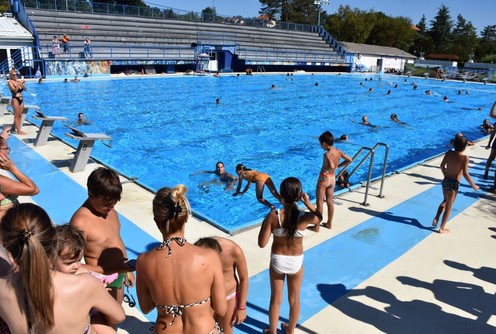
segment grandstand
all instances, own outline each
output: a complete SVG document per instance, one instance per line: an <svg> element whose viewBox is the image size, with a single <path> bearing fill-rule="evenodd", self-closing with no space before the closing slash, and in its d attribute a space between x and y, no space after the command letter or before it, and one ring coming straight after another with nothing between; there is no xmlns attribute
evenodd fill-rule
<svg viewBox="0 0 496 334"><path fill-rule="evenodd" d="M37 55L29 65L34 70L39 69L47 76L65 76L75 74L103 75L128 70L141 70L146 65L149 70L159 73L190 70L203 71L243 71L248 67L253 67L254 71L287 71L300 70L323 71L346 71L351 67L332 46L328 38L326 40L317 33L317 27L279 23L275 26L259 22L250 26L229 23L228 19L217 22L207 22L199 20L181 20L176 18L146 17L135 13L146 13L145 8L126 6L105 4L106 11L101 9L96 2L90 8L85 1L77 8L78 2L71 2L72 8L66 7L62 10L53 7L58 2L27 1L25 9L20 2L15 16L33 34L35 42L33 53ZM71 45L67 53L61 50L60 56L56 57L50 48L53 36L61 37L64 33L70 37ZM88 37L91 41L91 57L84 53L83 42ZM86 63L91 62L91 66L83 66L82 62Z"/></svg>

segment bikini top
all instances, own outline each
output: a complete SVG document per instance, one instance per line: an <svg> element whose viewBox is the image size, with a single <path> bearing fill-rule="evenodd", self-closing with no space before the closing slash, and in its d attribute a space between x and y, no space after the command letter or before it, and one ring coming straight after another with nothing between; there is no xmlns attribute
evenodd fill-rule
<svg viewBox="0 0 496 334"><path fill-rule="evenodd" d="M172 255L172 250L170 246L170 244L173 240L174 241L180 246L184 246L187 241L186 240L186 239L179 237L172 237L162 242L156 249L157 251L163 250L166 248L168 249L168 253L167 257L170 257L171 253Z"/></svg>
<svg viewBox="0 0 496 334"><path fill-rule="evenodd" d="M172 326L176 317L181 316L184 309L190 307L206 303L210 300L210 296L200 301L188 304L182 305L156 305L157 308L164 308L166 315L172 315L172 319L168 326ZM186 239L179 237L174 237L166 240L161 243L157 248L157 250L163 250L166 248L168 249L168 253L167 258L172 254L172 250L170 246L171 241L175 241L181 248L186 243Z"/></svg>
<svg viewBox="0 0 496 334"><path fill-rule="evenodd" d="M274 236L283 237L287 237L286 230L282 226L279 209L278 211L277 209L276 212L278 218L279 228L273 230L272 233ZM305 234L305 230L300 230L296 229L294 237L297 238L303 238ZM305 212L305 210L299 209L299 212L298 221Z"/></svg>
<svg viewBox="0 0 496 334"><path fill-rule="evenodd" d="M182 316L182 312L185 308L192 307L198 305L200 305L206 303L210 300L210 297L207 297L207 298L200 301L184 305L158 305L155 307L159 308L163 308L165 311L166 315L172 314L172 319L170 323L169 322L169 326L172 326L176 317L181 316Z"/></svg>

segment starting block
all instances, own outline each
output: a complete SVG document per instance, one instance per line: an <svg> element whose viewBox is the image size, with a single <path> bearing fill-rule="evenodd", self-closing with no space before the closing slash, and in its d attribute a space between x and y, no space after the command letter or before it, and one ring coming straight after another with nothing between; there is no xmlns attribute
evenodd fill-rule
<svg viewBox="0 0 496 334"><path fill-rule="evenodd" d="M33 105L28 105L24 104L24 107L22 113L20 125L21 125L21 128L24 123L26 118L27 112L28 114L29 109L34 109L36 113L37 112L41 109L39 106Z"/></svg>
<svg viewBox="0 0 496 334"><path fill-rule="evenodd" d="M68 127L73 131L69 133L65 133L66 136L79 142L75 155L69 170L74 173L77 172L84 171L91 153L93 147L96 140L110 141L110 145L106 145L111 147L111 142L112 138L106 134L98 133L85 133L78 130L72 127Z"/></svg>
<svg viewBox="0 0 496 334"><path fill-rule="evenodd" d="M58 120L64 121L68 121L68 118L59 116L47 116L40 111L36 110L36 115L31 116L42 121L36 138L34 142L34 146L41 146L46 144L49 136L53 127L54 122Z"/></svg>
<svg viewBox="0 0 496 334"><path fill-rule="evenodd" d="M6 111L7 111L7 107L11 104L11 100L9 97L5 96L0 96L0 117L2 117L4 116Z"/></svg>

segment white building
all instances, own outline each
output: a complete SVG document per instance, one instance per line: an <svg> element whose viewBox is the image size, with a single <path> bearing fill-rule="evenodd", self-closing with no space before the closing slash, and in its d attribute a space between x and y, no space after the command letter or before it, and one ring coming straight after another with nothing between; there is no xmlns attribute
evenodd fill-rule
<svg viewBox="0 0 496 334"><path fill-rule="evenodd" d="M413 64L417 57L402 50L397 48L364 44L345 42L339 42L344 49L344 56L346 61L353 64L352 71L379 72L395 72L393 73L403 72L406 64Z"/></svg>

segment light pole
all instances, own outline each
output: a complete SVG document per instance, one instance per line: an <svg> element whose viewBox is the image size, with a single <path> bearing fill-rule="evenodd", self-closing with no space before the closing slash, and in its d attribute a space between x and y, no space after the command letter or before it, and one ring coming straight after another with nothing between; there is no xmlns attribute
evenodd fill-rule
<svg viewBox="0 0 496 334"><path fill-rule="evenodd" d="M314 3L314 4L319 6L318 11L318 25L316 26L320 26L320 20L322 5L329 5L330 0L315 0Z"/></svg>

